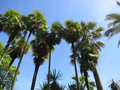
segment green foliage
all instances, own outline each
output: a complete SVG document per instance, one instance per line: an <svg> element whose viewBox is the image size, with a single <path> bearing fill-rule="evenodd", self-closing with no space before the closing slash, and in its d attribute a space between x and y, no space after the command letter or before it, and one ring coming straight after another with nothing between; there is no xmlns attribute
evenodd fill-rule
<svg viewBox="0 0 120 90"><path fill-rule="evenodd" d="M103 32L103 28L101 27L96 27L96 23L92 22L90 22L86 24L84 22L80 22L82 23L80 24L82 29L82 35L81 40L76 43L75 51L76 49L80 54L81 59L85 60L86 58L88 60L89 58L90 62L92 61L96 63L96 62L98 58L99 52L97 51L101 50L101 46L102 47L105 45L101 42L97 40L100 39L102 35L101 32L102 30ZM85 56L87 57L84 57Z"/></svg>
<svg viewBox="0 0 120 90"><path fill-rule="evenodd" d="M39 34L41 31L46 31L48 28L46 24L47 24L47 23L46 19L45 19L43 14L38 10L34 10L31 14L28 15L23 17L22 20L24 24L25 29L29 31L35 35Z"/></svg>
<svg viewBox="0 0 120 90"><path fill-rule="evenodd" d="M13 51L17 49L20 51L18 53L16 51L16 55L17 54L19 53L20 55L22 53L22 49L24 48L25 44L26 44L26 50L25 48L24 53L26 53L30 51L30 44L27 43L27 45L26 43L27 41L23 38L19 38L21 39L14 40L14 41L11 46L10 48L12 52ZM18 55L19 58L21 56L19 55Z"/></svg>
<svg viewBox="0 0 120 90"><path fill-rule="evenodd" d="M2 31L8 34L9 35L10 35L14 32L17 31L17 33L21 31L22 30L23 30L22 24L21 23L22 15L16 11L12 9L9 9L7 12L2 15L3 21L2 23L3 25ZM18 32L18 30L19 30L19 31Z"/></svg>
<svg viewBox="0 0 120 90"><path fill-rule="evenodd" d="M81 76L79 79L79 86L80 84L79 88L80 86L80 90L85 90L85 76ZM68 84L68 90L77 90L76 84L74 83L72 84ZM94 82L90 81L88 82L89 86L89 90L94 90L95 86L96 87ZM75 76L71 78L74 79L72 80L76 81L76 77Z"/></svg>
<svg viewBox="0 0 120 90"><path fill-rule="evenodd" d="M2 64L0 66L0 90L3 90L4 87L4 90L9 90L12 84L12 81L14 73L16 69L16 68L17 67L13 66L10 68L8 73L4 80L4 82L2 82L4 75L6 72L6 70L10 62L10 56L7 54L4 58ZM0 41L0 55L1 57L4 47Z"/></svg>
<svg viewBox="0 0 120 90"><path fill-rule="evenodd" d="M109 37L109 38L119 33L120 31L120 14L114 13L113 14L109 14L106 16L106 20L110 20L111 21L108 25L110 28L110 26L112 27L105 32L105 36ZM117 4L120 5L120 4L117 0Z"/></svg>
<svg viewBox="0 0 120 90"><path fill-rule="evenodd" d="M92 22L88 22L88 25L87 25L89 29L93 30L95 28L96 24L97 23Z"/></svg>
<svg viewBox="0 0 120 90"><path fill-rule="evenodd" d="M71 20L66 20L65 23L64 33L63 38L69 43L73 43L77 41L78 39L79 41L80 35L80 29L81 31L80 26L78 22L75 22Z"/></svg>

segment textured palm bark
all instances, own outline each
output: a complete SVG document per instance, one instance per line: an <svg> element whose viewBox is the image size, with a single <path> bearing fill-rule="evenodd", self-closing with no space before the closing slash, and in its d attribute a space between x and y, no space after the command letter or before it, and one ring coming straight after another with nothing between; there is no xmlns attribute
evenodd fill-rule
<svg viewBox="0 0 120 90"><path fill-rule="evenodd" d="M88 77L88 72L86 70L84 73L85 78L85 82L87 89L87 90L91 90L89 88Z"/></svg>
<svg viewBox="0 0 120 90"><path fill-rule="evenodd" d="M93 70L93 73L95 80L97 88L97 90L103 90L103 89L100 79L98 72L96 68L96 66Z"/></svg>
<svg viewBox="0 0 120 90"><path fill-rule="evenodd" d="M49 55L49 59L48 72L48 90L50 90L50 84L49 86L50 82L50 75L51 63L51 51L50 51Z"/></svg>
<svg viewBox="0 0 120 90"><path fill-rule="evenodd" d="M40 67L36 65L35 68L35 69L32 81L31 90L34 90L36 81L37 76L39 68Z"/></svg>

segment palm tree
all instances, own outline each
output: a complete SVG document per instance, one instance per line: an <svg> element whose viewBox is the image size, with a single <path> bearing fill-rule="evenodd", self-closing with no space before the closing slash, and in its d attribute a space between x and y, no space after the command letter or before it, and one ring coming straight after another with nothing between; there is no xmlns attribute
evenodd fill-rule
<svg viewBox="0 0 120 90"><path fill-rule="evenodd" d="M39 35L40 32L41 34L41 32L46 30L47 28L46 24L47 22L44 18L43 14L39 11L38 10L34 10L31 15L30 13L28 16L24 17L23 18L23 22L25 26L24 26L26 30L28 30L29 33L27 39L26 44L25 44L23 49L22 52L20 59L18 64L17 69L15 73L15 75L13 79L13 83L11 89L12 90L13 90L17 75L18 72L21 64L25 49L26 49L26 46L29 40L31 35L33 34L34 35Z"/></svg>
<svg viewBox="0 0 120 90"><path fill-rule="evenodd" d="M51 29L51 33L48 34L46 38L47 45L49 46L49 51L50 49L49 54L49 58L48 71L48 89L49 87L50 80L50 76L51 62L51 50L52 50L56 49L54 47L57 43L57 45L60 44L62 37L62 29L63 29L62 25L58 22L54 22L52 25L50 31Z"/></svg>
<svg viewBox="0 0 120 90"><path fill-rule="evenodd" d="M109 13L106 17L106 20L110 20L111 21L108 25L109 29L104 33L106 37L107 36L109 38L119 33L120 31L120 14L114 13L110 14ZM119 5L120 7L120 2L117 1L117 5ZM120 45L120 41L119 39L118 46Z"/></svg>
<svg viewBox="0 0 120 90"><path fill-rule="evenodd" d="M21 33L22 29L23 31L23 25L22 27L21 21L22 15L16 11L12 9L8 10L5 14L3 14L1 18L3 19L2 24L2 31L8 34L9 36L9 38L5 47L5 49L1 58L0 59L0 63L2 63L2 60L7 52L8 49L13 40L19 37Z"/></svg>
<svg viewBox="0 0 120 90"><path fill-rule="evenodd" d="M42 65L45 59L46 55L48 55L49 50L45 42L39 39L41 38L37 37L36 38L36 39L31 42L33 54L34 59L35 69L32 82L31 86L31 90L34 90L35 85L36 81L37 75L40 65Z"/></svg>
<svg viewBox="0 0 120 90"><path fill-rule="evenodd" d="M116 81L115 83L113 79L112 82L109 86L112 90L120 90L120 85L118 85Z"/></svg>
<svg viewBox="0 0 120 90"><path fill-rule="evenodd" d="M50 79L51 83L50 86L50 90L62 90L64 89L61 89L60 84L59 86L58 80L61 80L63 75L60 71L56 72L56 70L53 70L52 74L51 72L50 75Z"/></svg>
<svg viewBox="0 0 120 90"><path fill-rule="evenodd" d="M59 84L58 81L61 80L62 80L62 78L63 74L59 71L57 72L55 68L50 74L50 81L49 90L64 90L65 87ZM48 90L48 83L45 82L45 84L44 82L42 86L40 83L40 88L37 90ZM47 78L48 80L48 76L47 74Z"/></svg>
<svg viewBox="0 0 120 90"><path fill-rule="evenodd" d="M99 90L103 90L103 89L99 76L97 71L96 66L98 62L99 51L101 50L101 46L102 47L105 45L101 42L97 41L102 36L101 31L103 31L103 28L101 27L96 28L96 23L92 22L90 22L86 24L83 22L80 23L82 30L82 32L81 32L83 36L82 36L80 41L76 44L76 50L78 50L79 54L79 56L78 61L80 65L81 73L84 73L84 75L86 78L86 83L87 89L89 89L88 80L87 81L88 75L87 71L90 70L92 71L96 82L97 89Z"/></svg>
<svg viewBox="0 0 120 90"><path fill-rule="evenodd" d="M72 44L71 45L72 52L73 56L72 58L74 62L75 73L77 80L76 79L77 85L77 90L79 90L79 83L78 78L77 67L75 57L76 59L75 53L76 53L74 49L74 45L76 41L77 42L80 38L80 26L78 22L74 22L71 20L66 20L65 23L64 36L63 37L67 42L68 43Z"/></svg>

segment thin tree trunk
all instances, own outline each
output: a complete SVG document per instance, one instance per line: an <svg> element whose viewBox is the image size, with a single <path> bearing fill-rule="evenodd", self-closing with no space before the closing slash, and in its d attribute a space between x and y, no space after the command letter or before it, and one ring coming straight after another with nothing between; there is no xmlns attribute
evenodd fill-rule
<svg viewBox="0 0 120 90"><path fill-rule="evenodd" d="M77 70L76 60L74 60L74 66L76 78L77 84L77 90L81 90L79 88L79 83Z"/></svg>
<svg viewBox="0 0 120 90"><path fill-rule="evenodd" d="M31 90L34 90L36 81L37 75L39 69L39 65L38 67L36 64L34 73L31 86Z"/></svg>
<svg viewBox="0 0 120 90"><path fill-rule="evenodd" d="M84 73L85 78L85 82L87 89L88 90L89 90L89 86L88 79L88 72L86 70Z"/></svg>
<svg viewBox="0 0 120 90"><path fill-rule="evenodd" d="M51 50L49 53L49 58L48 71L48 90L51 88L49 87L50 85L49 86L50 82L50 76L51 64Z"/></svg>
<svg viewBox="0 0 120 90"><path fill-rule="evenodd" d="M24 53L24 52L26 48L26 46L29 40L32 33L31 31L28 36L27 40L23 49L22 52L18 65L16 70L15 75L12 82L11 90L14 90L14 87L17 76L19 70L22 60Z"/></svg>
<svg viewBox="0 0 120 90"><path fill-rule="evenodd" d="M95 66L93 72L93 73L95 80L97 88L97 90L103 90L103 89L99 76L98 72Z"/></svg>
<svg viewBox="0 0 120 90"><path fill-rule="evenodd" d="M15 57L13 58L12 59L9 64L8 68L10 68L15 60L17 58Z"/></svg>
<svg viewBox="0 0 120 90"><path fill-rule="evenodd" d="M79 82L78 78L77 67L75 57L73 57L74 65L75 73L76 77L77 89L77 90L81 90L79 88ZM72 49L73 55L75 53L74 48L74 43L72 43Z"/></svg>

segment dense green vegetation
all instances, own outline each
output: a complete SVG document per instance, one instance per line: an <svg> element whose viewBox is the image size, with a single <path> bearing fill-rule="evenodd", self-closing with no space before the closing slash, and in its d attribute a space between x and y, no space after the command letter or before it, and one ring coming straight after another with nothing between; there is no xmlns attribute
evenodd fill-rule
<svg viewBox="0 0 120 90"><path fill-rule="evenodd" d="M98 40L102 37L102 33L100 33L104 30L102 27L98 27L98 25L94 22L88 22L86 23L82 21L80 22L70 20L66 20L63 25L59 22L54 22L51 26L51 28L48 28L47 24L47 20L45 19L43 14L38 10L34 10L32 13L25 16L12 9L10 9L5 13L0 15L0 32L6 33L8 35L8 39L7 43L4 47L1 41L0 44L0 90L14 90L14 86L16 81L17 75L19 74L19 70L24 54L28 53L30 49L32 50L32 54L35 67L35 68L31 85L31 90L34 90L39 69L39 67L43 64L44 64L46 58L48 58L49 59L48 70L47 80L42 84L38 90L64 90L65 88L69 90L94 90L95 86L98 90L103 90L102 81L101 83L100 76L97 70L97 66L99 58L99 54L101 50L102 47L104 47L104 44ZM73 65L75 76L71 78L74 82L72 84L68 84L68 86L60 85L58 81L62 78L62 73L59 71L53 70L53 72L51 72L51 55L52 53L55 49L55 45L59 45L62 39L66 41L67 43L71 45L72 54L70 55L71 61ZM111 14L106 17L106 19L111 20L114 22L110 23L111 28L105 32L106 36L110 37L120 32L120 15L118 14ZM113 90L119 90L120 86L116 83L113 80L110 86ZM89 81L89 75L88 71L92 72L95 80L95 82ZM12 66L12 65L16 59L20 59L19 60L17 67ZM78 63L80 71L78 72L77 67L77 63ZM82 73L82 76L78 76L78 73ZM35 39L30 39L31 36L35 37L33 38ZM120 5L119 3L118 1L118 5Z"/></svg>
<svg viewBox="0 0 120 90"><path fill-rule="evenodd" d="M0 90L10 90L10 88L12 84L12 82L11 82L14 76L14 75L16 68L15 66L11 66L7 72L6 70L9 65L9 64L11 60L11 59L8 53L7 53L4 58L2 64L0 66ZM0 43L0 58L2 54L4 49L5 48L1 42ZM6 71L7 73L7 74L5 77ZM3 80L4 78L4 82Z"/></svg>

